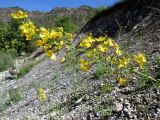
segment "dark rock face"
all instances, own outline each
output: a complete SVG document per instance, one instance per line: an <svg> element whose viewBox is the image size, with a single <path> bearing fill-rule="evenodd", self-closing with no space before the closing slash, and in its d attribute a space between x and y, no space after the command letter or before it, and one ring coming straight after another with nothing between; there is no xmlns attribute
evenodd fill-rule
<svg viewBox="0 0 160 120"><path fill-rule="evenodd" d="M115 37L117 33L120 29L122 29L126 32L128 32L132 30L134 26L138 24L139 23L152 12L156 9L160 8L160 1L158 0L126 0L126 1L119 3L112 7L108 9L107 9L89 21L86 25L82 30L82 32L92 32L96 34L94 35L98 35L102 34L102 35L106 34L112 37Z"/></svg>

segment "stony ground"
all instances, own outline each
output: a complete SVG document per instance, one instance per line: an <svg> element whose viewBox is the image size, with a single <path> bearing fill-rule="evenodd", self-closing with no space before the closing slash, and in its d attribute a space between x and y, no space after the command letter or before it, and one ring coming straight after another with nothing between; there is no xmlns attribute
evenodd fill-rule
<svg viewBox="0 0 160 120"><path fill-rule="evenodd" d="M11 80L6 80L2 81L0 86L1 88L1 93L0 93L2 104L8 99L8 91L15 89L18 89L21 94L22 98L20 101L15 104L10 106L6 110L1 113L1 117L4 119L14 120L26 118L41 119L44 117L49 117L45 115L48 114L54 110L54 106L59 103L64 102L65 96L66 95L74 91L73 88L73 84L77 82L78 80L82 80L83 78L82 72L80 73L74 72L78 69L72 67L72 66L68 65L65 67L58 62L54 62L47 58L39 64L32 68L32 70L26 75L23 78ZM38 86L39 86L43 87L46 93L48 98L47 102L42 103L37 100L37 90Z"/></svg>
<svg viewBox="0 0 160 120"><path fill-rule="evenodd" d="M0 114L2 120L43 120L84 120L127 120L160 120L160 89L156 88L153 86L147 88L139 87L137 79L134 81L128 84L128 86L124 88L119 87L114 79L98 78L93 78L94 69L88 73L84 73L80 71L78 66L73 62L77 61L74 55L72 60L60 65L59 61L54 62L47 58L39 64L34 66L30 72L22 78L18 79L10 80L3 80L0 85L1 89L0 96L1 104L9 99L8 92L11 90L17 89L22 97L18 102L6 107ZM38 86L42 86L47 95L47 101L43 102L38 101L37 96L37 90ZM106 82L113 86L111 89L102 90L101 88L106 84L106 88L110 88ZM60 57L62 55L57 55Z"/></svg>

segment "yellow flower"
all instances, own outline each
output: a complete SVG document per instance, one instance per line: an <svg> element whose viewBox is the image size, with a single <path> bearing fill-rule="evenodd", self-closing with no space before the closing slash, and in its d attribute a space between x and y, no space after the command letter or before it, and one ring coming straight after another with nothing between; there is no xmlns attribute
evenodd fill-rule
<svg viewBox="0 0 160 120"><path fill-rule="evenodd" d="M50 50L46 51L46 52L48 56L51 60L56 61L57 60L56 56L52 50Z"/></svg>
<svg viewBox="0 0 160 120"><path fill-rule="evenodd" d="M62 65L65 61L65 57L63 57L60 61L60 62Z"/></svg>
<svg viewBox="0 0 160 120"><path fill-rule="evenodd" d="M64 41L62 39L59 43L60 46L63 46L64 45Z"/></svg>
<svg viewBox="0 0 160 120"><path fill-rule="evenodd" d="M49 44L45 44L44 47L45 50L47 50L51 48L52 46Z"/></svg>
<svg viewBox="0 0 160 120"><path fill-rule="evenodd" d="M115 64L117 60L116 57L112 56L108 56L107 58L106 56L106 60L110 62L111 64Z"/></svg>
<svg viewBox="0 0 160 120"><path fill-rule="evenodd" d="M57 32L53 30L52 30L50 34L50 38L56 39L55 38L57 37Z"/></svg>
<svg viewBox="0 0 160 120"><path fill-rule="evenodd" d="M58 37L58 39L63 37L63 33L61 32L57 32L53 30L52 30L50 34L50 38L57 39Z"/></svg>
<svg viewBox="0 0 160 120"><path fill-rule="evenodd" d="M122 51L120 49L119 45L116 43L114 43L112 47L115 49L115 53L120 56L121 54L122 56Z"/></svg>
<svg viewBox="0 0 160 120"><path fill-rule="evenodd" d="M52 54L50 58L51 60L56 61L57 59L55 54Z"/></svg>
<svg viewBox="0 0 160 120"><path fill-rule="evenodd" d="M84 40L83 38L80 44L80 47L83 47L90 48L95 40L90 36L89 37L85 37Z"/></svg>
<svg viewBox="0 0 160 120"><path fill-rule="evenodd" d="M120 56L121 54L122 56L122 51L119 49L115 49L115 53Z"/></svg>
<svg viewBox="0 0 160 120"><path fill-rule="evenodd" d="M64 30L63 27L57 27L57 30L61 32L65 31Z"/></svg>
<svg viewBox="0 0 160 120"><path fill-rule="evenodd" d="M35 44L37 47L42 46L43 45L43 41L41 40L37 40Z"/></svg>
<svg viewBox="0 0 160 120"><path fill-rule="evenodd" d="M85 45L86 44L82 41L81 43L80 41L79 47L84 47Z"/></svg>
<svg viewBox="0 0 160 120"><path fill-rule="evenodd" d="M148 62L147 61L145 57L142 53L138 52L138 53L135 57L134 55L134 60L138 63L141 69L143 69L144 65L144 63Z"/></svg>
<svg viewBox="0 0 160 120"><path fill-rule="evenodd" d="M89 36L93 37L92 36L92 33L90 31Z"/></svg>
<svg viewBox="0 0 160 120"><path fill-rule="evenodd" d="M119 59L119 63L118 68L120 68L124 67L129 64L130 60L130 58L127 58L123 57L120 61Z"/></svg>
<svg viewBox="0 0 160 120"><path fill-rule="evenodd" d="M95 48L92 49L86 52L86 56L90 58L90 57L95 56L98 54L97 49Z"/></svg>
<svg viewBox="0 0 160 120"><path fill-rule="evenodd" d="M12 18L17 20L20 19L24 19L28 17L28 16L27 12L24 12L20 10L18 10L17 13L12 13L11 16Z"/></svg>
<svg viewBox="0 0 160 120"><path fill-rule="evenodd" d="M87 72L90 68L91 67L88 60L80 59L80 65L81 69L85 72Z"/></svg>
<svg viewBox="0 0 160 120"><path fill-rule="evenodd" d="M128 81L126 78L119 78L118 83L121 84L119 85L123 87L126 86L126 85Z"/></svg>
<svg viewBox="0 0 160 120"><path fill-rule="evenodd" d="M42 44L46 44L49 40L47 39L42 39Z"/></svg>
<svg viewBox="0 0 160 120"><path fill-rule="evenodd" d="M87 42L86 42L85 46L88 48L89 48L93 45L91 43Z"/></svg>
<svg viewBox="0 0 160 120"><path fill-rule="evenodd" d="M26 37L26 40L30 40L33 39L33 38L36 33L36 28L32 22L28 22L26 23L25 23L20 26L19 25L20 32L21 30L21 35Z"/></svg>
<svg viewBox="0 0 160 120"><path fill-rule="evenodd" d="M40 102L45 101L47 100L47 96L42 87L38 87L37 92L38 97L39 101L42 101Z"/></svg>
<svg viewBox="0 0 160 120"><path fill-rule="evenodd" d="M34 36L30 34L26 34L26 40L31 40L33 37Z"/></svg>
<svg viewBox="0 0 160 120"><path fill-rule="evenodd" d="M49 51L46 51L47 54L50 58L52 56L53 52L52 50L48 50Z"/></svg>
<svg viewBox="0 0 160 120"><path fill-rule="evenodd" d="M104 44L101 44L97 45L97 47L100 51L104 53L105 52L108 50L107 47L104 46Z"/></svg>
<svg viewBox="0 0 160 120"><path fill-rule="evenodd" d="M118 49L120 48L118 44L116 43L114 43L113 48Z"/></svg>
<svg viewBox="0 0 160 120"><path fill-rule="evenodd" d="M39 35L42 39L46 40L50 38L50 33L46 28L42 27L40 27L40 31Z"/></svg>
<svg viewBox="0 0 160 120"><path fill-rule="evenodd" d="M74 35L73 35L70 33L65 33L66 36L69 42L72 42L74 39Z"/></svg>
<svg viewBox="0 0 160 120"><path fill-rule="evenodd" d="M108 38L105 42L104 40L104 44L109 45L111 47L115 46L114 45L113 40L110 38Z"/></svg>
<svg viewBox="0 0 160 120"><path fill-rule="evenodd" d="M104 41L105 39L106 41L106 37L98 37L100 38L95 38L95 41L100 42Z"/></svg>
<svg viewBox="0 0 160 120"><path fill-rule="evenodd" d="M106 57L107 62L108 61L111 61L112 60L111 56L110 56Z"/></svg>
<svg viewBox="0 0 160 120"><path fill-rule="evenodd" d="M58 45L54 47L54 51L58 51L62 48Z"/></svg>
<svg viewBox="0 0 160 120"><path fill-rule="evenodd" d="M57 32L57 38L62 38L63 37L63 33L61 32Z"/></svg>

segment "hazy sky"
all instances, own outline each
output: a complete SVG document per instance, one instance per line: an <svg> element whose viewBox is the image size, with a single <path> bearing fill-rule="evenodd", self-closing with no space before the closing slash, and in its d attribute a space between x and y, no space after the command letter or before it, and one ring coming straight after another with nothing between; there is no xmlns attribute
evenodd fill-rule
<svg viewBox="0 0 160 120"><path fill-rule="evenodd" d="M54 8L55 7L69 7L73 8L77 7L76 8L82 5L89 5L93 7L104 6L110 6L119 1L120 0L0 0L0 8L9 7L13 7L18 6L22 8L26 9L30 11L35 10L48 11Z"/></svg>

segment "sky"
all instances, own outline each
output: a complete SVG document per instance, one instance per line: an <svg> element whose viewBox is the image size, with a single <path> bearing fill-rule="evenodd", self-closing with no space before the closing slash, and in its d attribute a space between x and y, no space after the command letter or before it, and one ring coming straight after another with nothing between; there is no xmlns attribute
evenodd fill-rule
<svg viewBox="0 0 160 120"><path fill-rule="evenodd" d="M106 6L110 6L114 4L120 0L0 0L0 8L11 7L17 7L17 6L30 11L40 10L41 11L49 11L55 7L63 7L76 8L81 6L82 5L88 5L92 7Z"/></svg>

